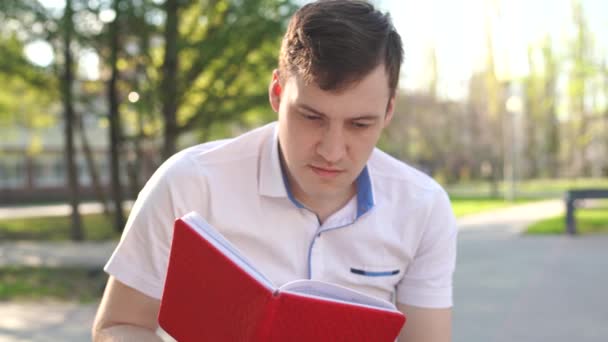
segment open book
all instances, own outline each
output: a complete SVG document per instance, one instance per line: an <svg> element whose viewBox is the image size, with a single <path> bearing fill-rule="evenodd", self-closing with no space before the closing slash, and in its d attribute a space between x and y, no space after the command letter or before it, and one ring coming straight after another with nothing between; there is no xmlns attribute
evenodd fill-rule
<svg viewBox="0 0 608 342"><path fill-rule="evenodd" d="M225 238L196 213L192 212L175 221L174 233L166 279L159 314L159 324L168 333L179 341L364 341L395 341L406 319L391 303L336 284L306 279L289 282L278 288L249 261Z"/></svg>

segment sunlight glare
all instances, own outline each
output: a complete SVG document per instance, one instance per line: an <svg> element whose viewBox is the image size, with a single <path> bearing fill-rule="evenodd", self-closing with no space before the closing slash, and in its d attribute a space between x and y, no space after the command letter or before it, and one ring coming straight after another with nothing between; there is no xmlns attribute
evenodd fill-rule
<svg viewBox="0 0 608 342"><path fill-rule="evenodd" d="M66 3L66 1L64 0L38 0L39 3L43 6L47 8L63 9L65 7Z"/></svg>
<svg viewBox="0 0 608 342"><path fill-rule="evenodd" d="M104 23L109 23L113 22L116 17L116 12L112 9L103 9L99 14L99 20L100 20Z"/></svg>
<svg viewBox="0 0 608 342"><path fill-rule="evenodd" d="M50 65L54 60L54 54L51 45L46 42L41 40L37 40L27 44L24 49L25 54L27 59L37 66L46 67Z"/></svg>
<svg viewBox="0 0 608 342"><path fill-rule="evenodd" d="M100 59L93 49L89 49L82 52L80 56L79 65L79 72L85 79L92 80L97 80L100 78L100 74L99 70L100 66Z"/></svg>

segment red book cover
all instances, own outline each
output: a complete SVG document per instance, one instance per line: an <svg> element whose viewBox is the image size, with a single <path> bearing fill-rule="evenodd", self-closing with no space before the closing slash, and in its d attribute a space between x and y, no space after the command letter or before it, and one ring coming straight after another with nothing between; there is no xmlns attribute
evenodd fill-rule
<svg viewBox="0 0 608 342"><path fill-rule="evenodd" d="M311 280L296 280L277 288L247 260L226 239L195 213L191 213L175 221L174 232L167 274L158 318L160 326L178 341L295 341L395 341L405 321L405 317L390 303L335 284Z"/></svg>

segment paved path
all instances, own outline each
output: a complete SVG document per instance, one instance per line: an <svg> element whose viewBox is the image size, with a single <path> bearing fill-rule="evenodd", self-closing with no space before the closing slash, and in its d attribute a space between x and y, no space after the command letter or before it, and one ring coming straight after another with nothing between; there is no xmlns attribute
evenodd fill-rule
<svg viewBox="0 0 608 342"><path fill-rule="evenodd" d="M543 219L560 215L564 213L565 208L562 200L547 200L523 205L519 205L502 209L464 217L458 220L459 231L469 231L473 230L480 231L484 231L519 233L531 223Z"/></svg>
<svg viewBox="0 0 608 342"><path fill-rule="evenodd" d="M91 336L90 332L98 303L82 305L73 303L49 302L47 303L0 303L0 342L51 341L60 341L64 342L75 341L91 341ZM173 342L176 341L159 329L159 334L165 342Z"/></svg>
<svg viewBox="0 0 608 342"><path fill-rule="evenodd" d="M51 341L91 341L90 330L96 308L94 304L86 305L79 305L71 303L62 303L51 302L47 303L0 303L0 342Z"/></svg>
<svg viewBox="0 0 608 342"><path fill-rule="evenodd" d="M540 341L563 342L571 341L584 342L608 342L608 269L608 235L596 236L572 237L566 236L536 237L520 236L504 233L463 231L459 239L459 256L455 278L454 341L460 342L477 341L505 341L533 342Z"/></svg>
<svg viewBox="0 0 608 342"><path fill-rule="evenodd" d="M531 237L518 234L529 222L563 212L562 201L547 201L459 219L460 228L458 265L455 275L454 342L501 342L506 341L533 342L541 341L562 342L608 342L608 258L608 236L567 236ZM0 303L0 342L31 341L90 341L89 331L96 304L84 306L66 303L26 304ZM35 247L31 244L24 255L37 256L42 260L58 260L70 254L84 260L82 250L73 246L62 246L62 251L42 245ZM113 247L109 245L99 248L99 266L103 263ZM0 244L0 256L18 252L17 248L8 253L5 244ZM87 246L87 254L97 247Z"/></svg>
<svg viewBox="0 0 608 342"><path fill-rule="evenodd" d="M58 216L68 216L71 212L71 206L67 204L53 204L49 205L16 206L8 206L0 207L0 219L9 218L47 217ZM80 214L94 214L103 212L103 208L100 202L84 202L79 204L79 210ZM133 201L123 201L123 207L126 211L131 208Z"/></svg>
<svg viewBox="0 0 608 342"><path fill-rule="evenodd" d="M608 235L562 236L529 236L518 234L530 223L548 217L562 214L564 210L563 201L556 200L515 207L465 218L459 221L460 228L457 265L454 281L454 342L480 341L499 342L507 341L532 342L541 341L564 342L570 341L585 342L608 342L608 257Z"/></svg>

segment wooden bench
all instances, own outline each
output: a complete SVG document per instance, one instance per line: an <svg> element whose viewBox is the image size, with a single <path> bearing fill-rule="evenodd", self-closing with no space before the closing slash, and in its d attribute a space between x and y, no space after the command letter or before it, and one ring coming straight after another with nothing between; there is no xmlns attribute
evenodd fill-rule
<svg viewBox="0 0 608 342"><path fill-rule="evenodd" d="M576 201L582 199L597 199L608 198L608 189L582 189L578 190L569 190L566 195L565 199L566 205L566 225L567 233L571 235L577 234L576 227L575 217Z"/></svg>

